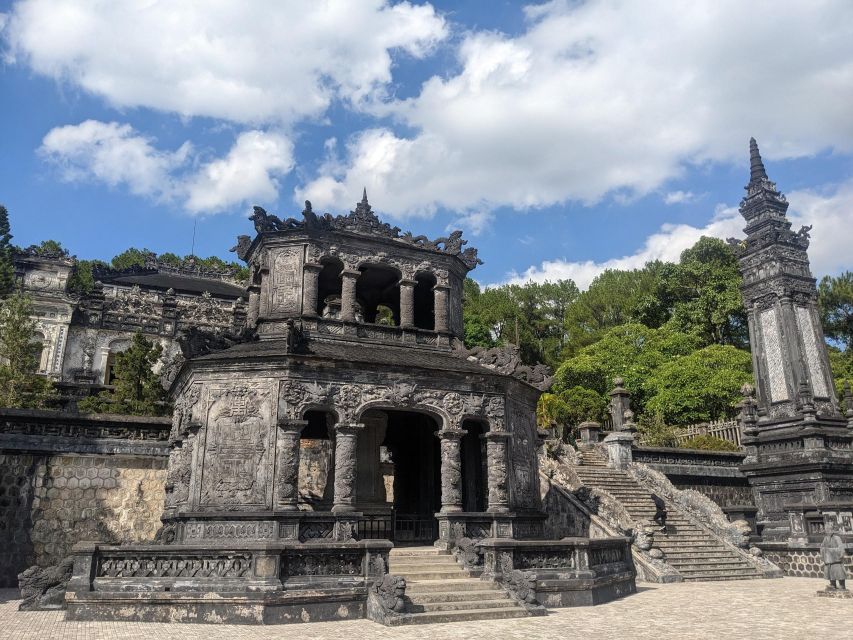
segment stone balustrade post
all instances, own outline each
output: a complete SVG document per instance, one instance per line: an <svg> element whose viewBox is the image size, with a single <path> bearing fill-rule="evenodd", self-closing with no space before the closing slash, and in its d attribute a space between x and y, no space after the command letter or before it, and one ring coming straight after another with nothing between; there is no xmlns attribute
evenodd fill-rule
<svg viewBox="0 0 853 640"><path fill-rule="evenodd" d="M488 491L488 512L509 512L508 484L507 443L510 433L490 431L482 436L486 441L486 447L488 471L487 475Z"/></svg>
<svg viewBox="0 0 853 640"><path fill-rule="evenodd" d="M299 492L298 487L300 451L300 438L302 430L309 423L304 420L288 420L279 420L278 428L276 471L276 480L275 484L278 506L284 511L294 511L298 509Z"/></svg>
<svg viewBox="0 0 853 640"><path fill-rule="evenodd" d="M606 446L608 455L608 466L620 471L625 471L632 462L632 449L635 437L633 433L624 431L611 433L603 441Z"/></svg>
<svg viewBox="0 0 853 640"><path fill-rule="evenodd" d="M357 466L357 446L358 434L365 426L360 423L338 423L335 428L334 494L332 512L338 513L355 511Z"/></svg>
<svg viewBox="0 0 853 640"><path fill-rule="evenodd" d="M253 329L256 325L259 317L260 309L260 304L261 288L257 285L251 285L248 289L248 293L247 326Z"/></svg>
<svg viewBox="0 0 853 640"><path fill-rule="evenodd" d="M314 263L305 263L303 270L303 292L302 315L307 316L315 316L319 315L317 309L318 305L319 275L323 268L322 265Z"/></svg>
<svg viewBox="0 0 853 640"><path fill-rule="evenodd" d="M434 295L434 330L438 332L448 332L448 301L449 287L446 285L438 284L433 287Z"/></svg>
<svg viewBox="0 0 853 640"><path fill-rule="evenodd" d="M600 438L601 426L598 422L590 421L584 421L579 426L579 431L582 443L587 444L595 444L599 442Z"/></svg>
<svg viewBox="0 0 853 640"><path fill-rule="evenodd" d="M344 270L341 274L342 282L341 305L341 319L345 321L354 322L356 317L356 282L361 273L356 270Z"/></svg>
<svg viewBox="0 0 853 640"><path fill-rule="evenodd" d="M400 288L400 326L403 328L414 328L414 290L417 283L413 280L405 279L401 279L399 284Z"/></svg>
<svg viewBox="0 0 853 640"><path fill-rule="evenodd" d="M462 511L462 496L461 451L461 438L467 433L462 429L450 429L439 430L436 435L440 438L441 476L441 513Z"/></svg>

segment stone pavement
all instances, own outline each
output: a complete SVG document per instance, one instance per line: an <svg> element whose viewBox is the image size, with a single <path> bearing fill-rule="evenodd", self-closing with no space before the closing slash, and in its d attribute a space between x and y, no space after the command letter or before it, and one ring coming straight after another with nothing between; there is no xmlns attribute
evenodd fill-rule
<svg viewBox="0 0 853 640"><path fill-rule="evenodd" d="M4 640L135 640L180 638L184 640L247 640L282 638L320 640L336 638L421 639L555 640L574 637L595 640L623 637L634 640L669 639L690 640L710 638L743 640L831 638L835 640L853 639L853 600L817 598L814 593L826 583L820 580L803 578L661 585L641 584L637 595L596 607L554 610L546 617L388 628L364 620L281 626L239 626L198 624L100 623L64 622L62 612L17 612L18 592L0 589L0 637Z"/></svg>

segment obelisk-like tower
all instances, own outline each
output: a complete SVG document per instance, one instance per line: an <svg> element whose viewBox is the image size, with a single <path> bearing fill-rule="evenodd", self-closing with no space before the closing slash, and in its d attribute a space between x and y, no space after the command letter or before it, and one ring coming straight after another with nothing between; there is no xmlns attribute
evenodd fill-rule
<svg viewBox="0 0 853 640"><path fill-rule="evenodd" d="M742 416L743 442L747 455L741 469L751 484L758 509L756 524L765 541L802 541L819 532L823 517L835 518L853 493L853 433L839 410L824 337L817 310L817 291L807 255L810 226L793 233L786 215L788 203L767 175L755 139L750 140L750 180L739 210L747 222L745 242L736 244L743 278L742 292L748 318L757 400L746 394Z"/></svg>
<svg viewBox="0 0 853 640"><path fill-rule="evenodd" d="M746 246L739 259L743 278L742 292L748 315L754 374L756 378L759 414L771 421L797 417L802 411L804 403L812 403L816 413L828 416L840 415L822 329L817 310L817 289L810 270L807 252L810 227L803 227L795 234L786 215L789 204L767 175L754 137L750 142L750 181L746 188L747 194L741 202L740 211L746 221Z"/></svg>

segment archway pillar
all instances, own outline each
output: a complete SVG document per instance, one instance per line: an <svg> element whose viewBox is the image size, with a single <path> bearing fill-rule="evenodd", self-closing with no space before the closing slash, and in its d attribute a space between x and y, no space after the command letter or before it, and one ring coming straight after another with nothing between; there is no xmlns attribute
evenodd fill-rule
<svg viewBox="0 0 853 640"><path fill-rule="evenodd" d="M490 431L482 436L486 441L487 456L488 506L488 511L504 513L509 511L507 449L507 444L510 434L506 432L500 432Z"/></svg>
<svg viewBox="0 0 853 640"><path fill-rule="evenodd" d="M441 472L441 513L462 512L462 478L460 446L461 439L465 434L464 429L448 428L437 432L440 442Z"/></svg>
<svg viewBox="0 0 853 640"><path fill-rule="evenodd" d="M342 281L341 302L341 320L352 322L356 320L356 284L361 272L356 270L344 270L341 274Z"/></svg>
<svg viewBox="0 0 853 640"><path fill-rule="evenodd" d="M448 324L448 306L449 286L442 284L438 284L433 287L434 295L434 329L438 332L445 332L449 331Z"/></svg>
<svg viewBox="0 0 853 640"><path fill-rule="evenodd" d="M304 420L285 419L278 422L277 456L276 467L276 499L279 508L286 511L296 511L298 507L299 491L298 485L300 454L300 434L308 422Z"/></svg>
<svg viewBox="0 0 853 640"><path fill-rule="evenodd" d="M400 280L399 284L400 288L400 324L401 328L414 328L414 293L417 281L405 278Z"/></svg>
<svg viewBox="0 0 853 640"><path fill-rule="evenodd" d="M302 313L303 316L315 317L319 315L317 311L319 286L319 275L323 268L323 265L314 263L306 263L303 268L303 290Z"/></svg>
<svg viewBox="0 0 853 640"><path fill-rule="evenodd" d="M357 466L357 449L358 435L364 428L364 424L358 423L337 423L335 427L334 495L332 513L355 512Z"/></svg>

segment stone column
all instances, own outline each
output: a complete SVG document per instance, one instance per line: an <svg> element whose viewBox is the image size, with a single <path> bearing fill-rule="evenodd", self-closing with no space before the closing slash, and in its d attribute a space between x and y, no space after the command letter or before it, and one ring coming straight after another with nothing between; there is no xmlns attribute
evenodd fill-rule
<svg viewBox="0 0 853 640"><path fill-rule="evenodd" d="M448 332L448 297L449 287L446 285L438 284L433 288L434 294L434 314L435 318L434 325L434 330L440 332Z"/></svg>
<svg viewBox="0 0 853 640"><path fill-rule="evenodd" d="M403 328L414 328L414 289L417 283L413 280L405 279L401 279L399 284L400 288L400 326Z"/></svg>
<svg viewBox="0 0 853 640"><path fill-rule="evenodd" d="M603 442L606 446L608 455L608 466L620 471L625 471L632 462L632 449L634 442L634 434L629 432L613 432L605 438Z"/></svg>
<svg viewBox="0 0 853 640"><path fill-rule="evenodd" d="M630 394L624 387L624 380L620 377L614 378L614 388L610 393L610 406L609 410L612 418L613 431L620 431L624 430L625 419L624 415L626 411L630 410Z"/></svg>
<svg viewBox="0 0 853 640"><path fill-rule="evenodd" d="M315 263L306 263L303 268L303 289L302 316L317 316L319 275L322 270L323 266Z"/></svg>
<svg viewBox="0 0 853 640"><path fill-rule="evenodd" d="M298 501L299 495L298 486L300 451L300 434L308 422L304 420L287 420L279 420L278 428L276 471L276 489L278 506L282 509L288 511L294 511L298 509Z"/></svg>
<svg viewBox="0 0 853 640"><path fill-rule="evenodd" d="M355 321L356 299L356 282L361 273L356 270L345 270L341 273L342 283L341 306L341 319L345 321Z"/></svg>
<svg viewBox="0 0 853 640"><path fill-rule="evenodd" d="M259 316L260 306L260 286L253 285L248 288L249 295L247 315L247 326L251 328L255 327Z"/></svg>
<svg viewBox="0 0 853 640"><path fill-rule="evenodd" d="M441 513L462 511L462 481L460 446L462 437L466 434L465 429L450 429L439 430L436 435L440 438L441 472Z"/></svg>
<svg viewBox="0 0 853 640"><path fill-rule="evenodd" d="M332 511L336 513L355 511L357 464L357 443L359 431L363 429L365 425L358 423L340 423L335 426L335 464L334 495Z"/></svg>
<svg viewBox="0 0 853 640"><path fill-rule="evenodd" d="M508 484L507 441L511 434L504 432L496 432L490 431L482 436L486 441L487 445L488 487L488 512L505 512L509 511Z"/></svg>

